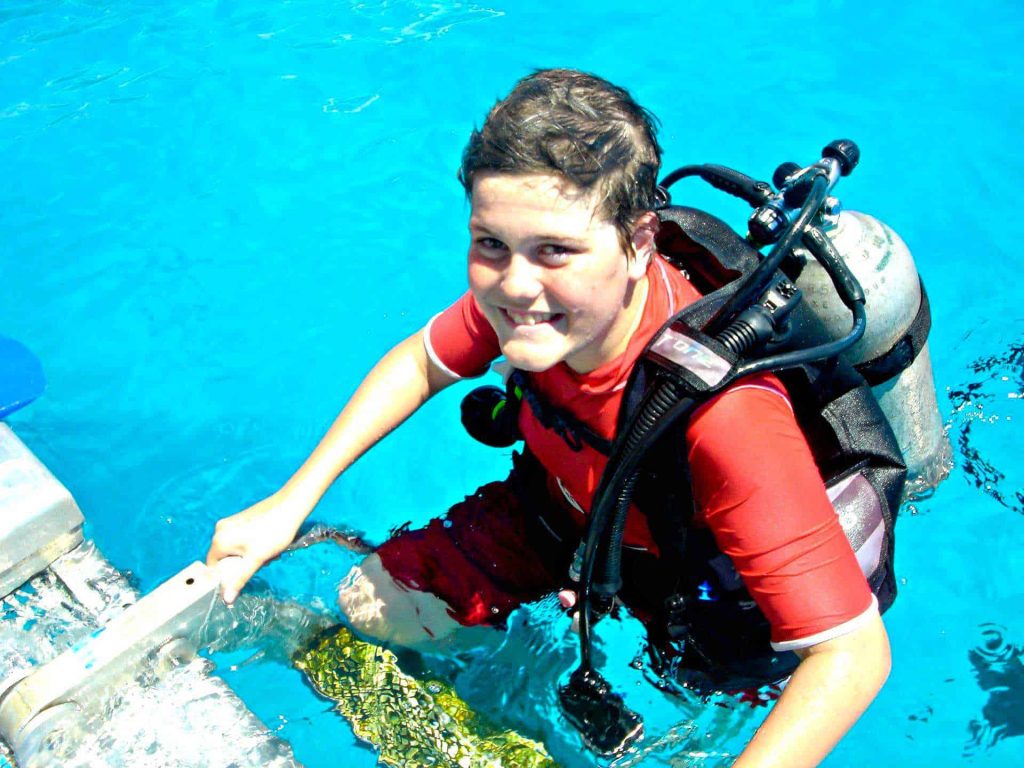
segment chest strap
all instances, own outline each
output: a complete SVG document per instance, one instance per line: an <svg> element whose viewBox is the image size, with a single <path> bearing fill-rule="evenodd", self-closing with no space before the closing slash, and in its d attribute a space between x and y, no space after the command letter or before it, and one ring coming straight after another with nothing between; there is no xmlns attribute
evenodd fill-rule
<svg viewBox="0 0 1024 768"><path fill-rule="evenodd" d="M509 381L521 390L523 400L527 403L537 420L546 428L553 431L575 452L581 451L585 443L606 457L611 454L612 442L600 436L567 410L549 404L532 389L523 373L515 370Z"/></svg>

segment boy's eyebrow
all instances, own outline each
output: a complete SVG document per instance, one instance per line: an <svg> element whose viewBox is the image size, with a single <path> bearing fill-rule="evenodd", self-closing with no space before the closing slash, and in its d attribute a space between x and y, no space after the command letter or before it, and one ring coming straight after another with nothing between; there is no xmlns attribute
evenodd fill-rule
<svg viewBox="0 0 1024 768"><path fill-rule="evenodd" d="M491 230L477 219L475 217L471 217L469 221L469 229L475 229L490 233L491 233Z"/></svg>
<svg viewBox="0 0 1024 768"><path fill-rule="evenodd" d="M527 238L533 242L555 242L573 245L585 245L585 240L574 236L563 234L550 234L540 233ZM475 219L471 218L469 222L469 228L488 235L497 235L494 231L489 228Z"/></svg>

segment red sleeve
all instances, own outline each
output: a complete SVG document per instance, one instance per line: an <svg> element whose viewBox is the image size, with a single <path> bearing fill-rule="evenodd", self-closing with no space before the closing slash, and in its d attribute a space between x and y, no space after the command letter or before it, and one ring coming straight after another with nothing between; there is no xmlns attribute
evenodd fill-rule
<svg viewBox="0 0 1024 768"><path fill-rule="evenodd" d="M459 378L480 376L487 371L490 363L501 354L495 332L478 307L470 292L466 291L453 305L431 319L425 329L424 336L427 353L435 364L447 373Z"/></svg>
<svg viewBox="0 0 1024 768"><path fill-rule="evenodd" d="M772 625L772 642L800 648L802 639L824 640L834 631L866 614L873 605L873 597L828 497L803 433L798 426L783 387L774 377L763 375L745 379L695 412L687 431L688 452L693 481L694 499L721 550L730 557L752 596Z"/></svg>

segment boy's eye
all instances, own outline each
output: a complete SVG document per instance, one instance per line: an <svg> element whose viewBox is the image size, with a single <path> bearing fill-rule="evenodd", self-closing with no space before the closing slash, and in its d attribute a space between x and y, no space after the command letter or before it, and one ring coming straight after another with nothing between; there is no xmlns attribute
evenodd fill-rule
<svg viewBox="0 0 1024 768"><path fill-rule="evenodd" d="M556 244L545 244L540 247L538 253L542 260L546 263L554 265L560 265L566 263L573 252L569 247Z"/></svg>
<svg viewBox="0 0 1024 768"><path fill-rule="evenodd" d="M480 237L474 241L477 251L486 258L496 259L503 257L508 247L501 241L492 237Z"/></svg>

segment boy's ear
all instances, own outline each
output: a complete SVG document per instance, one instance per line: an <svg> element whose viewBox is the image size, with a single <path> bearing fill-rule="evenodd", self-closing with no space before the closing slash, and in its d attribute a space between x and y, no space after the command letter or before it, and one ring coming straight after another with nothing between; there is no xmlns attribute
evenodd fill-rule
<svg viewBox="0 0 1024 768"><path fill-rule="evenodd" d="M640 216L634 226L631 238L633 254L630 260L630 271L634 277L638 278L645 274L648 266L656 251L655 237L658 231L660 221L655 213L648 211Z"/></svg>

